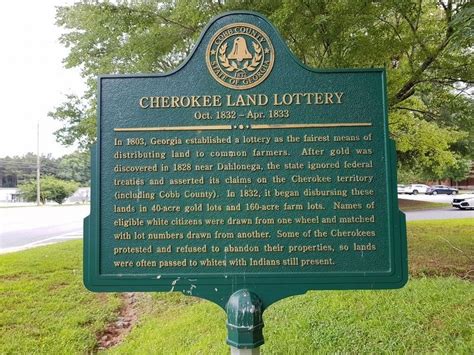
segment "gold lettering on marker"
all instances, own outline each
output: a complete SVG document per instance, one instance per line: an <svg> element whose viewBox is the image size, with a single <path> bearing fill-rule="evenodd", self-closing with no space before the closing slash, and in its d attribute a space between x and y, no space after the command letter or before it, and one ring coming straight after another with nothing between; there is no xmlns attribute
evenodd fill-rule
<svg viewBox="0 0 474 355"><path fill-rule="evenodd" d="M323 97L322 93L317 93L315 94L316 98L315 104L323 104L323 100L322 97Z"/></svg>
<svg viewBox="0 0 474 355"><path fill-rule="evenodd" d="M148 102L149 98L147 97L143 97L141 98L140 98L139 102L139 106L144 109L148 108L149 107L149 103Z"/></svg>
<svg viewBox="0 0 474 355"><path fill-rule="evenodd" d="M182 108L219 107L223 106L232 107L267 106L270 102L269 96L265 94L244 94L233 95L229 94L225 96L225 102L221 95L161 96L145 96L140 98L138 102L139 107L143 109ZM305 92L301 93L273 93L271 102L273 106L314 105L329 105L342 104L343 92Z"/></svg>
<svg viewBox="0 0 474 355"><path fill-rule="evenodd" d="M335 94L337 99L337 103L340 104L342 103L342 96L345 94L342 92L336 92Z"/></svg>
<svg viewBox="0 0 474 355"><path fill-rule="evenodd" d="M333 94L331 93L325 93L325 103L328 104L333 104L332 97L333 99Z"/></svg>

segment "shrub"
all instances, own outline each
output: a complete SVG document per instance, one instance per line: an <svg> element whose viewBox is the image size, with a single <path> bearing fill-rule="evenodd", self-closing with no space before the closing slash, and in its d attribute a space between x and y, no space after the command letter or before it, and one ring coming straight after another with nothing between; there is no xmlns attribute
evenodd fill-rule
<svg viewBox="0 0 474 355"><path fill-rule="evenodd" d="M61 204L63 203L65 199L75 192L79 186L79 184L75 182L62 180L51 176L45 176L40 179L40 201L44 204L47 200L51 200ZM19 186L19 188L24 199L28 201L36 201L37 193L37 186L36 181L29 181Z"/></svg>

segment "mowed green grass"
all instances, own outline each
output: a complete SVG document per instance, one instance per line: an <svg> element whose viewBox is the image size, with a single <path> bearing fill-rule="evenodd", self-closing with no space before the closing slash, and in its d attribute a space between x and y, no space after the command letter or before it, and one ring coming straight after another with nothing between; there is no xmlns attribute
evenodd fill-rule
<svg viewBox="0 0 474 355"><path fill-rule="evenodd" d="M474 220L470 219L456 219L452 220L424 221L408 222L408 239L409 273L413 276L457 276L463 279L469 279L474 282Z"/></svg>
<svg viewBox="0 0 474 355"><path fill-rule="evenodd" d="M472 283L451 277L411 279L406 287L400 290L382 291L312 291L304 295L287 298L271 306L264 314L264 331L265 343L261 348L262 354L323 354L340 352L345 353L415 353L472 354L474 347L472 331L473 318L474 287ZM158 307L144 318L121 345L107 351L112 354L229 354L229 348L226 344L225 312L208 301L192 302L184 295L171 300L166 295L157 295L152 302L166 306Z"/></svg>
<svg viewBox="0 0 474 355"><path fill-rule="evenodd" d="M450 203L436 203L424 201L420 201L404 199L398 199L398 202L400 210L405 211L409 211L428 210L433 209L446 208L451 206Z"/></svg>
<svg viewBox="0 0 474 355"><path fill-rule="evenodd" d="M472 354L474 350L473 323L474 285L472 278L474 247L474 220L461 220L408 222L409 265L411 277L407 286L401 290L379 291L315 291L281 300L265 311L265 344L261 349L264 354L298 354L343 352L358 353L449 353ZM120 305L119 294L92 294L82 286L82 245L79 240L12 254L0 255L0 353L84 354L96 349L96 335L117 316ZM139 321L121 344L106 351L115 354L229 354L229 349L226 343L225 312L213 303L178 294L148 293L139 296Z"/></svg>
<svg viewBox="0 0 474 355"><path fill-rule="evenodd" d="M115 315L121 304L119 295L107 294L93 294L85 289L82 282L82 241L73 241L0 256L0 354L30 354L34 353L53 354L65 354L84 353L92 350L96 345L96 336Z"/></svg>

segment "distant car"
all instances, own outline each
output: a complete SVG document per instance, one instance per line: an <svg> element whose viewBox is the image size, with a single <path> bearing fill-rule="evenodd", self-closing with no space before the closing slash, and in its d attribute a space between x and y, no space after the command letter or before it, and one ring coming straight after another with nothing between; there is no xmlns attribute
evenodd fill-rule
<svg viewBox="0 0 474 355"><path fill-rule="evenodd" d="M443 194L454 195L458 193L458 189L453 188L448 186L442 185L433 185L435 186L431 186L427 191L426 194L431 195Z"/></svg>
<svg viewBox="0 0 474 355"><path fill-rule="evenodd" d="M404 185L398 184L397 187L397 193L400 194L406 193L405 192L406 186Z"/></svg>
<svg viewBox="0 0 474 355"><path fill-rule="evenodd" d="M405 187L405 193L407 194L411 194L416 195L419 193L426 193L430 187L430 186L422 184L411 184Z"/></svg>
<svg viewBox="0 0 474 355"><path fill-rule="evenodd" d="M466 198L454 198L452 202L452 206L461 209L474 209L474 197L468 197Z"/></svg>

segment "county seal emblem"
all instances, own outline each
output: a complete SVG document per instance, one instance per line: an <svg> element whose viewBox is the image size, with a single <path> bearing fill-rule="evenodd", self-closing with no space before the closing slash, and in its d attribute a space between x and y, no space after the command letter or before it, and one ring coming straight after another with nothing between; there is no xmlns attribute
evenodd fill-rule
<svg viewBox="0 0 474 355"><path fill-rule="evenodd" d="M273 67L275 54L272 44L269 38L262 30L255 26L247 23L235 23L226 26L217 31L209 42L206 53L206 61L209 71L216 81L229 88L240 90L247 89L257 86L267 78Z"/></svg>

